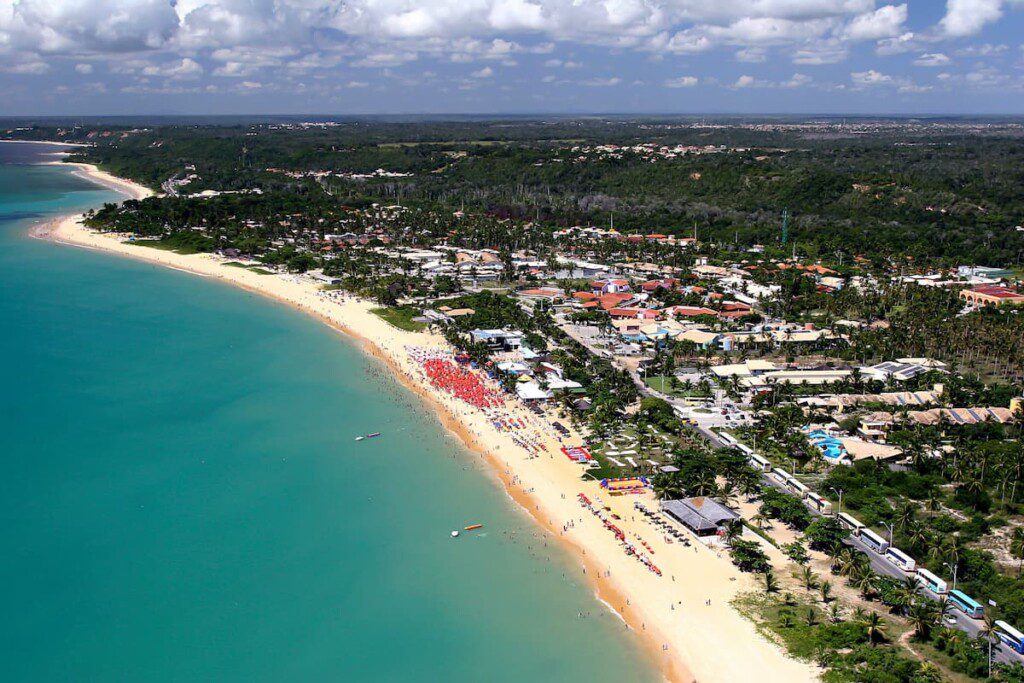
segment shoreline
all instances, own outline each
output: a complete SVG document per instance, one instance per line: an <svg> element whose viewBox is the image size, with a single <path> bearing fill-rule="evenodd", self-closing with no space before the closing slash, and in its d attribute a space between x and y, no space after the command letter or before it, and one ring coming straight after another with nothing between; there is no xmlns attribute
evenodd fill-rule
<svg viewBox="0 0 1024 683"><path fill-rule="evenodd" d="M84 143L54 141L33 140L1 139L0 142L7 143L32 144L45 145L55 145L71 147L88 147L91 145Z"/></svg>
<svg viewBox="0 0 1024 683"><path fill-rule="evenodd" d="M156 194L153 190L133 181L112 174L102 170L97 165L80 162L70 162L62 160L39 162L35 165L46 165L68 167L74 167L73 174L98 184L108 189L128 195L130 199L140 200ZM58 146L74 148L86 148L91 146L83 143L55 142L36 140L16 140L0 139L0 143L28 144ZM61 152L55 152L54 156L67 153Z"/></svg>
<svg viewBox="0 0 1024 683"><path fill-rule="evenodd" d="M614 537L575 500L580 491L595 501L603 497L595 481L581 481L581 469L559 455L557 437L548 434L549 452L532 458L476 410L434 390L405 351L407 345L440 346L444 343L436 336L397 330L369 311L372 305L345 295L340 298L325 294L311 281L296 276L262 275L244 268L223 266L226 260L205 254L187 256L132 244L86 229L77 215L59 217L32 227L30 235L58 243L110 252L152 264L216 279L290 306L315 317L333 329L355 340L366 353L385 363L399 381L432 406L440 422L474 453L483 457L508 495L579 561L582 574L600 601L622 618L667 681L726 681L756 677L762 683L817 679L812 666L792 659L756 632L756 627L728 604L740 592L753 589L752 577L739 573L726 558L696 542L692 548L666 543L653 528L631 514L634 499L652 505L651 495L601 500L623 519L617 523L634 543L641 538L649 542L664 576L655 576L634 559L625 555ZM118 184L104 185L135 197L153 192L120 178ZM93 167L81 171L97 182L106 174ZM512 405L510 411L519 415L522 405ZM744 657L732 655L739 645Z"/></svg>
<svg viewBox="0 0 1024 683"><path fill-rule="evenodd" d="M151 196L155 196L155 192L148 188L132 181L113 175L100 169L97 165L78 162L56 161L52 161L41 164L75 168L73 174L91 181L108 189L128 195L131 199L140 200Z"/></svg>

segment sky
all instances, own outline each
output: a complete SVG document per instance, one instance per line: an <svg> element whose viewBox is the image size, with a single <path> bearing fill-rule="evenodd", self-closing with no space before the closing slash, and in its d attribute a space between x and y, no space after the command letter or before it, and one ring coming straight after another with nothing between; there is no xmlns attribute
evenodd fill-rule
<svg viewBox="0 0 1024 683"><path fill-rule="evenodd" d="M873 0L0 0L0 115L75 115L573 113L1024 114L1024 0L908 0L899 4Z"/></svg>

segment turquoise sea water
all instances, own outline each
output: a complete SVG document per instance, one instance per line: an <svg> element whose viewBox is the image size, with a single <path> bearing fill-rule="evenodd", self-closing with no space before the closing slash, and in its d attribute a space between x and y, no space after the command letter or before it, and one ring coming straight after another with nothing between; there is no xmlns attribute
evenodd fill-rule
<svg viewBox="0 0 1024 683"><path fill-rule="evenodd" d="M299 313L216 282L99 253L33 240L24 233L34 219L117 199L61 168L19 165L45 149L0 143L0 589L0 675L4 681L626 681L655 680L634 639L577 578L578 566L545 539L452 437L378 365L332 331ZM449 530L479 521L485 532L451 540ZM380 438L356 444L354 435L382 430Z"/></svg>

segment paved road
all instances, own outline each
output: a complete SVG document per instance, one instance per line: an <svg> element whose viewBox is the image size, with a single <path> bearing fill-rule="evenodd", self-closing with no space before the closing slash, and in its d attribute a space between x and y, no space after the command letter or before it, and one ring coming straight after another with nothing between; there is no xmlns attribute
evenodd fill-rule
<svg viewBox="0 0 1024 683"><path fill-rule="evenodd" d="M883 556L867 546L858 538L851 536L844 543L864 553L869 559L871 567L875 573L901 580L910 576L887 560ZM949 614L955 618L955 623L946 623L967 633L973 638L979 634L982 622L971 618L954 608ZM705 439L716 448L729 448L730 445L709 429L695 423L683 422L684 428L696 433ZM993 659L1000 662L1024 664L1024 656L1001 644L993 652ZM636 384L641 395L658 397L667 400L674 406L679 405L674 398L651 389L634 373L629 373ZM762 474L763 481L785 493L792 493L779 482L766 474ZM929 599L936 600L940 599L925 587L920 593ZM812 515L819 516L820 512L812 507L807 506ZM596 351L583 340L579 340L592 352Z"/></svg>
<svg viewBox="0 0 1024 683"><path fill-rule="evenodd" d="M864 553L869 559L872 570L877 574L902 580L911 575L897 567L866 545L857 537L851 536L846 539L846 544ZM955 623L946 623L967 633L973 638L978 636L983 622L971 618L955 608L949 614L955 618ZM727 448L731 446L716 434L708 429L695 424L684 423L684 427L700 435L717 448ZM1024 657L1003 644L993 651L993 659L1000 662L1024 664ZM766 474L761 474L764 482L785 493L792 493L779 482ZM925 587L920 593L929 599L936 600L940 599ZM807 506L812 515L819 516L820 512L812 507ZM644 387L642 390L649 396L658 394Z"/></svg>

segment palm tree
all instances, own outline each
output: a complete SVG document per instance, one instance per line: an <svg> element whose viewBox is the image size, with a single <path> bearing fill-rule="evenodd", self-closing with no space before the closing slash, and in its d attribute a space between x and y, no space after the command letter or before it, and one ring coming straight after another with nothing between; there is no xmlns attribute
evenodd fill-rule
<svg viewBox="0 0 1024 683"><path fill-rule="evenodd" d="M908 501L902 504L897 511L895 519L896 527L900 529L906 529L915 519L917 508L915 504Z"/></svg>
<svg viewBox="0 0 1024 683"><path fill-rule="evenodd" d="M958 566L960 557L964 546L963 542L959 535L954 533L943 538L942 551L945 557L947 557L953 566Z"/></svg>
<svg viewBox="0 0 1024 683"><path fill-rule="evenodd" d="M979 630L979 636L985 639L988 644L988 675L990 679L992 675L992 653L994 643L998 641L999 637L995 619L991 615L985 614L983 617L983 622Z"/></svg>
<svg viewBox="0 0 1024 683"><path fill-rule="evenodd" d="M742 520L733 520L728 525L726 529L725 540L731 545L734 540L738 539L743 534L744 524Z"/></svg>
<svg viewBox="0 0 1024 683"><path fill-rule="evenodd" d="M938 611L934 603L930 601L915 603L910 610L908 615L908 619L915 632L916 637L921 640L927 640L930 634L932 628L938 621Z"/></svg>
<svg viewBox="0 0 1024 683"><path fill-rule="evenodd" d="M910 576L905 578L903 584L900 588L900 595L904 603L908 608L917 602L919 597L919 593L922 585L921 579L916 576Z"/></svg>
<svg viewBox="0 0 1024 683"><path fill-rule="evenodd" d="M911 523L907 529L907 535L911 543L911 548L921 548L928 544L928 532L924 525L916 521Z"/></svg>
<svg viewBox="0 0 1024 683"><path fill-rule="evenodd" d="M837 573L846 554L845 551L849 548L841 543L837 543L830 549L830 569L833 574Z"/></svg>
<svg viewBox="0 0 1024 683"><path fill-rule="evenodd" d="M865 599L869 598L876 588L876 576L870 569L866 568L858 571L850 577L850 582L851 586L858 590Z"/></svg>
<svg viewBox="0 0 1024 683"><path fill-rule="evenodd" d="M817 623L816 619L816 615L813 607L808 607L805 618L805 622L809 627L813 627Z"/></svg>
<svg viewBox="0 0 1024 683"><path fill-rule="evenodd" d="M870 644L874 647L879 640L884 640L885 635L888 625L878 613L871 611L862 622Z"/></svg>
<svg viewBox="0 0 1024 683"><path fill-rule="evenodd" d="M922 662L917 673L914 678L916 683L941 683L944 679L940 670L933 662Z"/></svg>
<svg viewBox="0 0 1024 683"><path fill-rule="evenodd" d="M801 573L801 578L806 589L806 590L811 591L818 587L817 576L809 566L803 566Z"/></svg>
<svg viewBox="0 0 1024 683"><path fill-rule="evenodd" d="M937 601L937 618L941 623L947 615L951 614L954 608L945 595Z"/></svg>
<svg viewBox="0 0 1024 683"><path fill-rule="evenodd" d="M685 497L685 491L678 477L668 474L664 474L654 478L652 485L655 496L661 500L673 500Z"/></svg>
<svg viewBox="0 0 1024 683"><path fill-rule="evenodd" d="M858 570L858 568L863 566L863 562L859 553L851 547L844 547L839 556L839 574L842 576L852 577Z"/></svg>
<svg viewBox="0 0 1024 683"><path fill-rule="evenodd" d="M829 610L829 618L832 623L836 624L842 622L842 614L840 605L838 601L831 603Z"/></svg>
<svg viewBox="0 0 1024 683"><path fill-rule="evenodd" d="M765 589L767 593L773 593L778 591L779 585L777 580L773 572L770 570L764 573L764 579Z"/></svg>
<svg viewBox="0 0 1024 683"><path fill-rule="evenodd" d="M1016 527L1013 532L1010 543L1010 552L1012 557L1019 560L1018 569L1018 576L1021 576L1021 571L1024 566L1024 528L1020 527Z"/></svg>
<svg viewBox="0 0 1024 683"><path fill-rule="evenodd" d="M717 483L713 472L709 471L701 471L695 480L686 487L691 496L705 496L714 495L718 489Z"/></svg>
<svg viewBox="0 0 1024 683"><path fill-rule="evenodd" d="M819 586L819 591L823 603L828 603L831 597L832 589L832 585L828 580L820 582L822 583Z"/></svg>
<svg viewBox="0 0 1024 683"><path fill-rule="evenodd" d="M751 517L751 521L756 525L758 529L763 529L769 522L769 518L762 512L759 511Z"/></svg>

